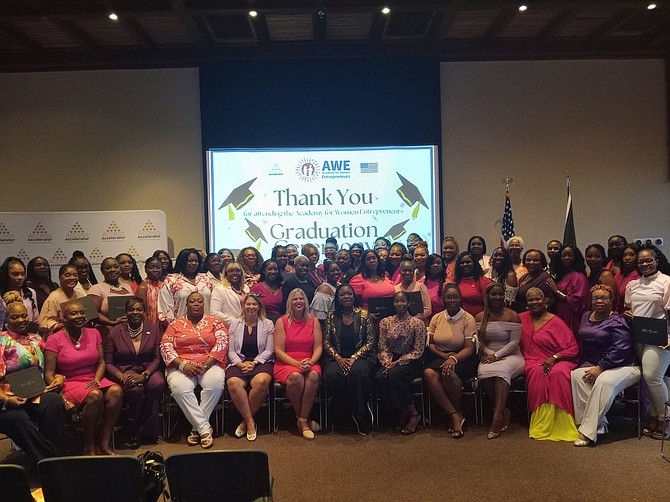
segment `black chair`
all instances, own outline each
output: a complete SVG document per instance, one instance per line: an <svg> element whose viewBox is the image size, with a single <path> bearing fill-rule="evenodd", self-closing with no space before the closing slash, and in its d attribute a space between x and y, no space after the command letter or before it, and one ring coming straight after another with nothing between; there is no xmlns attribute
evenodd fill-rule
<svg viewBox="0 0 670 502"><path fill-rule="evenodd" d="M278 404L289 402L286 392L286 386L278 382L274 381L270 387L268 397L272 402L272 425L271 429L274 434L277 434L279 429L278 423L277 412ZM328 425L324 419L323 405L326 403L322 393L326 387L320 385L314 404L319 406L319 421L320 430L327 430ZM314 432L318 432L316 429Z"/></svg>
<svg viewBox="0 0 670 502"><path fill-rule="evenodd" d="M169 456L166 461L167 476L172 502L218 502L222 500L229 502L249 502L259 500L272 500L272 487L273 481L269 473L268 458L266 452L255 450L222 450L192 453L182 453Z"/></svg>
<svg viewBox="0 0 670 502"><path fill-rule="evenodd" d="M432 411L430 409L430 396L424 388L423 377L416 377L411 383L411 390L414 400L420 402L422 425L425 430L427 423L430 424L432 417ZM378 388L373 384L373 397L375 412L373 415L373 421L379 428L380 418L380 407L379 403L383 400L383 396ZM428 404L424 401L428 398ZM427 413L431 416L427 417Z"/></svg>
<svg viewBox="0 0 670 502"><path fill-rule="evenodd" d="M0 465L0 492L3 500L15 502L34 502L29 486L27 474L24 468L19 465L8 464L4 465Z"/></svg>
<svg viewBox="0 0 670 502"><path fill-rule="evenodd" d="M120 501L129 502L144 502L144 488L141 464L137 458L130 456L76 456L45 459L40 461L37 466L45 500L49 502L116 502Z"/></svg>

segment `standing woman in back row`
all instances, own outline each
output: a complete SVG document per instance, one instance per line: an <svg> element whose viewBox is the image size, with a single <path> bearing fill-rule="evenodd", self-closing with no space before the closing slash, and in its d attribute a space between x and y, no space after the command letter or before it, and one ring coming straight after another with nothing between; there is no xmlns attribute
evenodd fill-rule
<svg viewBox="0 0 670 502"><path fill-rule="evenodd" d="M547 283L555 296L554 311L572 330L574 334L578 333L583 313L587 310L590 302L590 291L585 272L584 258L578 248L568 244L561 247L552 267L556 274L556 282L552 277L547 278Z"/></svg>
<svg viewBox="0 0 670 502"><path fill-rule="evenodd" d="M116 259L119 264L120 272L119 282L128 285L134 294L138 286L142 282L142 278L139 272L135 258L127 253L122 253L117 255Z"/></svg>
<svg viewBox="0 0 670 502"><path fill-rule="evenodd" d="M658 260L656 252L652 249L643 246L638 253L638 268L642 277L629 283L625 292L625 300L626 310L623 314L630 319L634 316L667 320L670 316L670 276L664 274L658 270ZM635 349L641 362L642 374L647 390L649 401L649 421L644 430L645 434L655 439L670 438L670 422L662 420L665 415L665 405L669 397L668 387L664 377L670 365L670 339L665 346L658 346L636 343Z"/></svg>
<svg viewBox="0 0 670 502"><path fill-rule="evenodd" d="M158 315L161 322L169 323L186 315L187 299L191 293L198 292L202 295L204 303L204 313L209 314L212 286L205 273L199 273L203 259L195 248L185 248L180 251L175 262L174 273L167 276L160 291Z"/></svg>
<svg viewBox="0 0 670 502"><path fill-rule="evenodd" d="M44 302L49 295L58 288L58 284L52 282L50 265L46 259L42 257L35 257L28 262L27 267L27 276L26 285L36 290L37 307L40 312Z"/></svg>
<svg viewBox="0 0 670 502"><path fill-rule="evenodd" d="M14 296L22 302L26 308L29 317L29 321L36 324L38 322L39 314L37 307L36 291L26 285L26 269L22 261L18 258L9 256L0 267L0 294L4 299L6 304L12 303L5 298L6 295ZM36 325L33 329L36 331Z"/></svg>

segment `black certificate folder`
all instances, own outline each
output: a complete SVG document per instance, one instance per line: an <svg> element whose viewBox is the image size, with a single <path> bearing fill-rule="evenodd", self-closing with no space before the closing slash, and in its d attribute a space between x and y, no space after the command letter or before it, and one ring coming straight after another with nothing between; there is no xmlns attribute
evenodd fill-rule
<svg viewBox="0 0 670 502"><path fill-rule="evenodd" d="M16 395L27 399L31 399L42 394L46 386L39 368L35 366L30 366L32 367L6 375L5 380L10 386L10 390Z"/></svg>
<svg viewBox="0 0 670 502"><path fill-rule="evenodd" d="M665 346L669 343L668 334L668 321L665 319L660 319L643 317L639 317L633 317L633 342L659 346Z"/></svg>
<svg viewBox="0 0 670 502"><path fill-rule="evenodd" d="M368 312L372 314L377 314L379 318L389 317L395 313L393 306L393 296L390 297L377 297L369 298L368 303Z"/></svg>

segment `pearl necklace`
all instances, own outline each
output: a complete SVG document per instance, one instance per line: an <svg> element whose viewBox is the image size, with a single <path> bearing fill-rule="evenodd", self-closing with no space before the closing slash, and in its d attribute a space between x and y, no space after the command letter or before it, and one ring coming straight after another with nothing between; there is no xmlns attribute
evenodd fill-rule
<svg viewBox="0 0 670 502"><path fill-rule="evenodd" d="M143 321L138 328L134 330L128 323L128 329L129 335L133 340L139 336L142 332L144 327Z"/></svg>
<svg viewBox="0 0 670 502"><path fill-rule="evenodd" d="M66 333L74 345L74 347L76 350L80 350L81 348L81 343L80 341L81 335L80 333L80 338L76 340L71 336L69 332Z"/></svg>

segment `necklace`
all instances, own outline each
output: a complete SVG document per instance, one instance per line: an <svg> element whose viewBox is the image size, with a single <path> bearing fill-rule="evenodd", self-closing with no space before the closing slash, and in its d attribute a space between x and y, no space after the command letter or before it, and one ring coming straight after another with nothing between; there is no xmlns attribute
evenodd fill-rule
<svg viewBox="0 0 670 502"><path fill-rule="evenodd" d="M78 339L74 339L70 334L69 331L67 332L68 336L73 343L76 350L80 350L81 348L81 344L80 340L81 336L81 334L80 332L80 336Z"/></svg>
<svg viewBox="0 0 670 502"><path fill-rule="evenodd" d="M241 295L243 291L243 288L241 287L239 288L231 284L231 288L236 294Z"/></svg>
<svg viewBox="0 0 670 502"><path fill-rule="evenodd" d="M129 335L133 340L136 338L142 333L144 326L143 321L139 326L139 327L135 329L130 326L130 324L128 324L128 329Z"/></svg>
<svg viewBox="0 0 670 502"><path fill-rule="evenodd" d="M114 293L126 293L126 291L120 283L118 283L115 285L108 283L110 287L110 291Z"/></svg>

